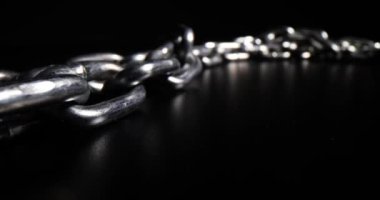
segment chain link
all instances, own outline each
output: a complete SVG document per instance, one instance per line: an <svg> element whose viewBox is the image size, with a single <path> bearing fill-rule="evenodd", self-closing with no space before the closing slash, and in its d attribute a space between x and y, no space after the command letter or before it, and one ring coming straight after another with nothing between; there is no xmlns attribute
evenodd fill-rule
<svg viewBox="0 0 380 200"><path fill-rule="evenodd" d="M16 135L28 125L34 122L38 113L42 113L53 116L71 123L87 127L96 127L124 117L139 107L144 101L146 94L143 84L146 80L154 78L165 80L175 89L183 89L200 73L204 67L212 67L230 61L257 59L281 60L294 59L304 60L309 59L323 60L362 59L370 58L380 51L380 43L364 39L354 38L330 39L326 31L305 29L295 29L291 27L284 27L267 32L256 37L252 36L239 37L229 42L207 42L201 45L194 46L194 34L191 28L181 25L179 35L154 50L126 56L119 55L114 53L99 53L79 56L71 59L64 65L54 65L33 69L27 72L21 73L5 70L0 70L0 139ZM92 105L88 105L90 94L109 94L115 92L124 92L122 95Z"/></svg>

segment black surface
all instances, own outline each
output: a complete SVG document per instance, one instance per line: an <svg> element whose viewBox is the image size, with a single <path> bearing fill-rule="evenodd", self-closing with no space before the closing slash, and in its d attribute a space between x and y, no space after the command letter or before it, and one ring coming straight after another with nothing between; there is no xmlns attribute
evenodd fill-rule
<svg viewBox="0 0 380 200"><path fill-rule="evenodd" d="M120 121L95 130L86 131L57 122L51 121L36 127L14 140L0 143L0 199L108 199L161 198L177 199L222 198L240 199L263 195L267 196L278 195L283 197L290 193L296 195L306 192L305 198L332 192L339 196L356 194L363 195L376 191L375 177L377 156L373 155L377 146L380 80L379 62L357 62L327 63L272 62L232 63L208 69L183 92L176 92L153 85L148 86L148 98L142 109ZM209 13L209 7L198 10L198 4L188 7L180 5L160 9L172 3L164 1L164 6L143 12L156 5L131 7L98 5L95 9L83 7L71 9L73 5L55 5L50 8L33 9L23 5L26 13L18 18L19 12L14 12L2 18L3 22L1 65L8 69L23 70L52 63L59 63L74 55L99 51L113 51L124 53L147 49L161 43L173 26L179 23L185 23L194 27L198 41L213 40L227 40L239 35L256 34L279 25L289 25L325 28L335 36L353 35L379 39L379 32L372 24L364 23L376 17L375 7L346 6L342 8L326 7L321 1L301 9L290 6L278 11L270 10L270 3L252 8L244 5L232 7L226 5ZM133 13L127 9L138 9L140 16ZM140 17L149 12L148 20ZM268 13L277 13L268 17Z"/></svg>
<svg viewBox="0 0 380 200"><path fill-rule="evenodd" d="M251 195L264 189L276 191L280 188L291 186L293 192L305 186L310 189L317 187L322 191L334 190L338 187L356 188L360 186L371 186L370 167L372 146L369 140L378 129L378 95L379 87L377 66L366 66L354 64L305 64L261 62L257 63L233 63L207 70L184 92L172 92L150 87L148 99L143 109L124 119L97 130L86 132L68 127L41 126L1 148L2 181L6 182L5 193L13 196L34 197L38 199L107 199L113 196L125 197L147 197L159 195L176 198L202 195L203 191L211 197L229 195L235 196Z"/></svg>

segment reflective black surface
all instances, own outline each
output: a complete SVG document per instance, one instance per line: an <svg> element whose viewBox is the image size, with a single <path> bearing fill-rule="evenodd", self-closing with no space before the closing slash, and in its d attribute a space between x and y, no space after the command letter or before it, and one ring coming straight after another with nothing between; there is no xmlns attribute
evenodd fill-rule
<svg viewBox="0 0 380 200"><path fill-rule="evenodd" d="M85 131L58 123L46 123L26 132L15 140L2 143L0 147L1 181L4 185L0 194L8 199L22 198L29 199L111 199L115 197L126 199L133 197L146 198L164 197L176 199L205 197L212 198L222 197L241 198L260 194L271 195L281 192L298 194L299 190L323 193L341 188L345 190L363 186L369 189L375 185L371 185L374 142L370 140L378 131L379 69L377 65L365 63L361 64L274 62L239 62L208 69L183 92L176 92L153 85L147 85L148 99L141 110L119 121L95 130Z"/></svg>
<svg viewBox="0 0 380 200"><path fill-rule="evenodd" d="M83 130L52 119L30 129L14 140L0 143L0 199L82 199L241 199L259 199L275 195L281 198L300 196L304 199L317 196L325 198L359 195L358 199L365 199L365 195L377 194L378 154L380 71L380 60L373 62L348 61L343 63L301 63L261 62L229 64L206 70L181 93L150 83L147 88L147 100L142 109L123 119L107 126L91 130ZM284 25L328 30L332 39L350 35L380 41L380 31L377 27L378 7L367 2L339 2L335 4L321 1L295 2L254 1L254 5L246 1L215 2L209 5L205 2L175 1L144 2L140 5L128 2L117 4L112 2L94 3L83 5L45 1L42 6L32 1L33 6L18 2L11 6L1 6L0 68L15 71L20 71L51 64L64 63L73 56L96 52L113 52L125 55L154 48L166 41L176 25L185 24L194 28L196 45L209 40L224 41L243 35L257 34Z"/></svg>

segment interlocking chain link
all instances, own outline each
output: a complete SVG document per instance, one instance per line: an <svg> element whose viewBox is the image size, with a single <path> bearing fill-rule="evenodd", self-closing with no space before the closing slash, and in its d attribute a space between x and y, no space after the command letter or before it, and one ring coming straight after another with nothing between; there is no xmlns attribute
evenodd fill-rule
<svg viewBox="0 0 380 200"><path fill-rule="evenodd" d="M34 121L35 117L39 113L47 114L80 126L93 127L103 125L126 116L142 104L146 96L146 92L143 85L144 81L154 78L166 81L175 89L183 89L200 73L204 67L212 67L228 61L258 59L283 60L290 59L325 59L339 60L346 59L364 59L374 56L380 50L380 43L365 39L353 38L344 38L337 40L330 39L326 31L305 29L295 29L291 27L284 27L267 32L256 37L252 36L239 37L229 42L207 42L201 45L194 46L194 34L191 28L181 25L179 36L151 51L137 53L132 55L124 56L112 53L99 53L79 56L71 59L64 65L54 65L33 69L27 72L21 73L5 70L0 70L0 139L17 135L19 131ZM90 94L109 94L115 92L124 94L95 104L88 105Z"/></svg>

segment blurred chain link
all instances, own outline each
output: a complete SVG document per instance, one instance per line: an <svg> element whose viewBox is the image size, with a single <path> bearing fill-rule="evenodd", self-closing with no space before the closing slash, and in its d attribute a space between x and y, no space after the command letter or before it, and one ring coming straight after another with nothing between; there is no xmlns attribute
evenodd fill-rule
<svg viewBox="0 0 380 200"><path fill-rule="evenodd" d="M182 25L177 36L156 49L125 56L112 53L99 53L79 56L71 59L64 65L54 65L33 69L27 72L21 73L5 70L0 70L0 139L14 136L36 121L37 116L41 113L81 126L92 127L103 125L126 116L142 104L146 96L146 92L143 85L144 81L153 78L163 80L176 89L183 89L206 67L216 66L224 62L255 59L285 60L289 59L302 60L309 59L322 60L365 59L374 56L380 50L380 43L365 39L355 38L330 39L326 31L305 29L295 29L291 27L285 27L269 31L256 37L252 36L243 36L227 42L207 42L201 45L194 46L194 34L191 28ZM90 94L108 94L116 91L123 94L96 104L88 105Z"/></svg>

